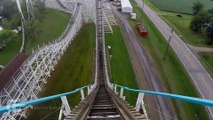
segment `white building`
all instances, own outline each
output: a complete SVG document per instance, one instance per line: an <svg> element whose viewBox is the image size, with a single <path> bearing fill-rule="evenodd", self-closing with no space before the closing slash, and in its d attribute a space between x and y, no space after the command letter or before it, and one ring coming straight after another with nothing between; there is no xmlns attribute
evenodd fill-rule
<svg viewBox="0 0 213 120"><path fill-rule="evenodd" d="M133 12L133 8L129 0L121 0L121 9L123 13L132 13Z"/></svg>

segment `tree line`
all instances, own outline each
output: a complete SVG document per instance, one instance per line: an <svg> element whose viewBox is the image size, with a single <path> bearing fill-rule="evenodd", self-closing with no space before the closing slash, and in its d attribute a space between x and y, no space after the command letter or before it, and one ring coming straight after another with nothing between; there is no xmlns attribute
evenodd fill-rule
<svg viewBox="0 0 213 120"><path fill-rule="evenodd" d="M17 29L20 25L21 27L21 18L15 1L13 0L0 0L0 15L1 17L0 22L0 26L1 26L5 29L2 31L0 31L0 51L7 47L9 43L13 40L17 40L19 35L20 34L16 34L11 30ZM25 27L25 36L27 41L30 41L35 39L39 32L37 26L41 21L45 15L46 13L45 5L43 1L42 3L42 0L37 0L35 3L34 7L35 19L26 19L24 29ZM26 15L27 17L27 10L25 1L23 1L21 6L25 17ZM27 18L26 16L25 18Z"/></svg>
<svg viewBox="0 0 213 120"><path fill-rule="evenodd" d="M5 29L0 32L0 50L3 50L10 42L11 41L15 39L17 39L17 35L13 32L10 30L17 28L20 24L19 13L18 15L17 10L16 3L14 1L6 0L0 0L0 17L1 15L0 25Z"/></svg>
<svg viewBox="0 0 213 120"><path fill-rule="evenodd" d="M192 20L190 25L190 29L198 34L201 34L202 33L208 37L207 43L209 44L213 44L213 8L208 10L203 10L204 5L200 2L196 2L195 4L194 2L193 9L193 14L194 16Z"/></svg>

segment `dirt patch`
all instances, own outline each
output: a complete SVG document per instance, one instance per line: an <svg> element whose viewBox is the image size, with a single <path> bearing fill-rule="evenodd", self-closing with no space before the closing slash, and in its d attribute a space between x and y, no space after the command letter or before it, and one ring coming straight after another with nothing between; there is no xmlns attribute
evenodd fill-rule
<svg viewBox="0 0 213 120"><path fill-rule="evenodd" d="M28 57L27 55L23 53L20 53L16 55L4 69L0 71L0 91L4 88L7 83L10 82L11 79L13 75L15 75L16 72L19 68L24 62L27 58Z"/></svg>

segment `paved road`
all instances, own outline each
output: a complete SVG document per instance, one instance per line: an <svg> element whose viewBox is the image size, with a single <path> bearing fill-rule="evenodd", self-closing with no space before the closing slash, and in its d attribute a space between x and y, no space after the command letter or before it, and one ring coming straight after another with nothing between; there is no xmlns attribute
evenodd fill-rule
<svg viewBox="0 0 213 120"><path fill-rule="evenodd" d="M158 91L165 91L161 80L159 75L154 67L154 66L146 51L141 44L132 28L128 22L126 17L116 10L112 9L114 14L119 17L119 22L125 38L125 41L127 45L129 54L131 58L132 63L134 67L134 70L136 74L140 88ZM146 102L147 102L148 113L151 114L151 119L162 120L173 120L175 117L173 109L170 101L161 97L159 97L147 96Z"/></svg>
<svg viewBox="0 0 213 120"><path fill-rule="evenodd" d="M171 44L170 44L173 49L177 55L179 59L180 59L191 78L200 94L203 98L209 99L213 99L213 79L200 62L192 52L186 45L178 36L176 33L174 33L172 39ZM146 5L144 5L144 11L145 13L151 20L159 30L166 39L168 40L169 37L171 32L170 33L171 29L153 10L152 10ZM211 118L213 119L213 109L212 107L208 107L208 109L210 113ZM142 4L143 4L141 0L135 0L140 7L142 8Z"/></svg>
<svg viewBox="0 0 213 120"><path fill-rule="evenodd" d="M192 49L192 51L199 52L213 52L213 48L202 47L198 47L187 44L188 47Z"/></svg>

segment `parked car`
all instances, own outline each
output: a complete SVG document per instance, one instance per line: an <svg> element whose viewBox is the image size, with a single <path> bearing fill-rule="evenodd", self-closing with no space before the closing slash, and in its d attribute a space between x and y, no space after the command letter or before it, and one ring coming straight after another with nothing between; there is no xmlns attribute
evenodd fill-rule
<svg viewBox="0 0 213 120"><path fill-rule="evenodd" d="M177 18L178 17L182 17L182 14L178 13L176 13Z"/></svg>
<svg viewBox="0 0 213 120"><path fill-rule="evenodd" d="M4 69L4 66L0 65L0 71Z"/></svg>

